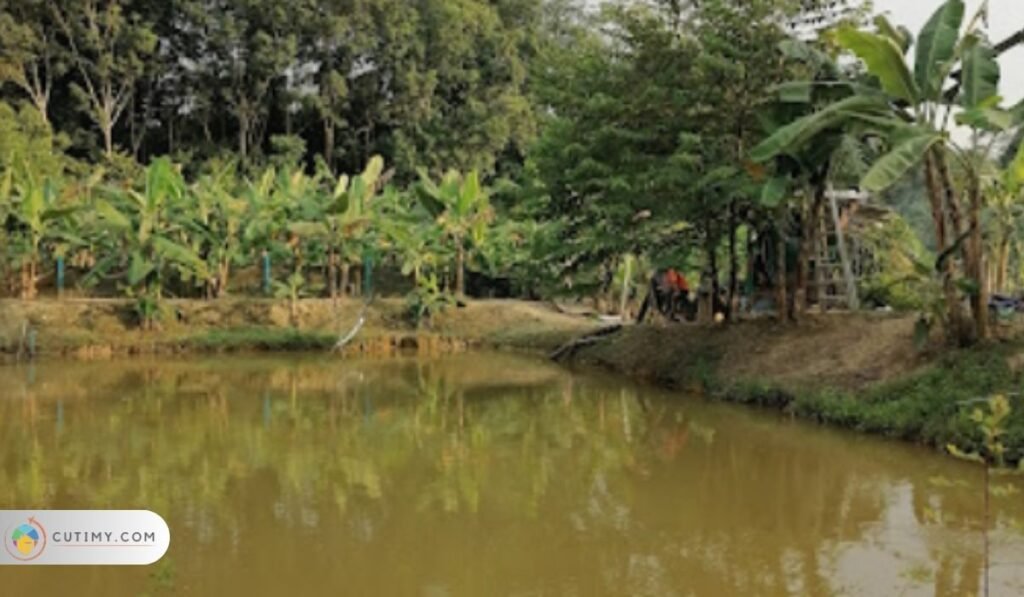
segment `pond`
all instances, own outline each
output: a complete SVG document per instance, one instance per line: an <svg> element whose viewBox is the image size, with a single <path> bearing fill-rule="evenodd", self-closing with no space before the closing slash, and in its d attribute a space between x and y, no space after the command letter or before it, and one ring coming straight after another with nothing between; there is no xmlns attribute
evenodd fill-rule
<svg viewBox="0 0 1024 597"><path fill-rule="evenodd" d="M480 353L432 359L341 360L315 356L260 356L77 363L54 362L0 368L0 508L150 509L163 515L171 528L171 546L163 561L148 567L0 567L0 584L7 595L473 595L980 595L984 573L984 495L981 469L925 449L807 425L779 415L672 394L591 372L572 372L526 357ZM1024 595L1024 487L1019 478L994 477L989 533L992 595Z"/></svg>

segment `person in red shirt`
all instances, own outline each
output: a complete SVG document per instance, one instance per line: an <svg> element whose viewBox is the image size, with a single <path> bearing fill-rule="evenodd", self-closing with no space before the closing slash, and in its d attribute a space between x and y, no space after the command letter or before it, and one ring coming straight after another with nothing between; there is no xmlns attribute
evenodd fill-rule
<svg viewBox="0 0 1024 597"><path fill-rule="evenodd" d="M690 291L688 283L684 275L673 268L669 268L663 275L663 298L667 303L668 318L671 320L677 320L682 311L684 300L687 299Z"/></svg>
<svg viewBox="0 0 1024 597"><path fill-rule="evenodd" d="M664 278L668 292L688 294L689 292L689 285L684 275L672 268L670 268L664 273Z"/></svg>
<svg viewBox="0 0 1024 597"><path fill-rule="evenodd" d="M648 294L638 315L637 321L642 323L650 306L655 306L660 313L670 320L675 321L684 313L684 309L690 290L688 282L684 275L673 268L669 268L655 273L650 282Z"/></svg>

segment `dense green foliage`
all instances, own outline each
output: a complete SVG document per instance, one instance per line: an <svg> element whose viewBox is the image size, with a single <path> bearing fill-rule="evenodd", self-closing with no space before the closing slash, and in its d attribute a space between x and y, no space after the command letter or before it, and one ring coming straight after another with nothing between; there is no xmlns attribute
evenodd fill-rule
<svg viewBox="0 0 1024 597"><path fill-rule="evenodd" d="M499 154L521 152L533 128L532 108L526 97L526 63L535 51L541 0L434 0L412 3L401 0L305 0L297 3L280 0L86 0L78 3L49 0L3 0L0 9L0 96L10 101L27 100L58 130L70 135L72 155L88 159L113 158L115 153L143 162L167 153L190 165L230 153L258 166L284 147L307 147L297 153L310 165L317 153L334 169L352 171L377 153L399 167L401 176L411 178L416 166L493 170Z"/></svg>
<svg viewBox="0 0 1024 597"><path fill-rule="evenodd" d="M819 244L840 221L827 212L827 189L856 187L889 192L898 210L875 230L849 232L871 250L879 270L859 283L875 302L923 310L923 323L942 322L960 342L987 336L985 293L1012 290L1020 284L1021 108L999 108L998 45L985 38L981 17L967 19L960 0L948 0L916 38L894 24L858 13L815 34L789 27L819 3L793 0L732 0L583 3L572 0L306 0L302 1L0 0L0 276L7 294L30 298L63 282L66 267L80 290L106 296L120 291L136 299L142 323L154 323L162 295L216 298L234 291L297 299L371 291L374 268L389 265L412 281L411 309L422 318L481 285L535 298L564 294L597 298L602 309L626 311L655 268L678 267L725 318L770 297L783 320L800 314L840 286L853 293L852 275L811 284L824 270ZM970 130L971 143L954 142L953 122ZM961 299L971 301L975 326L966 326ZM992 160L995 147L1006 148L1006 159Z"/></svg>
<svg viewBox="0 0 1024 597"><path fill-rule="evenodd" d="M1000 72L996 47L987 38L982 28L988 8L986 3L973 18L967 19L963 0L948 0L939 7L920 32L913 47L916 57L907 57L912 39L906 31L897 31L883 16L876 19L876 32L846 26L834 32L837 44L861 60L869 76L860 82L839 76L791 83L812 88L827 84L837 95L814 109L779 127L751 153L759 160L792 158L843 131L871 141L883 151L860 180L861 187L874 193L887 190L916 168L923 170L934 226L934 239L937 255L934 268L942 287L943 309L929 315L940 316L951 341L965 343L989 336L988 275L986 260L984 209L994 193L983 184L983 173L992 167L991 149L1000 136L1019 129L1024 119L1021 107L1002 108L999 92ZM968 130L971 138L966 144L953 138L953 123ZM968 323L961 304L965 299L970 303L971 315ZM1015 178L1019 165L1011 165L1006 176ZM1011 203L1020 199L1018 191L1014 189ZM1013 182L1001 186L1015 189Z"/></svg>

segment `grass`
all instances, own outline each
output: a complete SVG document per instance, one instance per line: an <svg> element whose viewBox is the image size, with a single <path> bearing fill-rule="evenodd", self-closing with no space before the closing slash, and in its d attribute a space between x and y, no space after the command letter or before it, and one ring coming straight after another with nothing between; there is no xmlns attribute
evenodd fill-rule
<svg viewBox="0 0 1024 597"><path fill-rule="evenodd" d="M359 300L347 299L336 305L328 299L302 299L298 311L298 331L287 322L287 309L280 302L266 299L232 298L217 301L185 300L167 301L177 316L166 316L157 330L140 331L127 301L88 299L62 301L45 299L32 301L0 299L0 355L16 353L25 323L38 332L37 345L41 355L74 355L82 349L113 354L142 354L169 352L283 351L322 350L332 347L340 334L354 324L363 304ZM523 349L548 350L596 326L592 322L556 312L544 303L509 300L468 301L466 307L448 309L421 331L410 325L404 316L405 304L400 298L380 298L366 311L366 323L357 340L414 335L421 332L459 339L469 343Z"/></svg>
<svg viewBox="0 0 1024 597"><path fill-rule="evenodd" d="M721 399L784 410L800 417L826 424L925 444L941 448L951 443L966 452L984 452L982 432L970 417L973 409L984 406L979 400L999 393L1012 395L1013 411L1007 422L1003 442L1007 449L1006 458L1011 465L1024 459L1024 401L1015 394L1024 381L1008 364L1007 357L1024 347L1020 342L949 353L928 367L900 379L881 383L860 392L831 388L790 392L769 384L751 383L737 384L713 395Z"/></svg>
<svg viewBox="0 0 1024 597"><path fill-rule="evenodd" d="M319 331L310 331L291 328L247 327L242 328L210 330L186 337L183 342L184 348L206 352L269 351L319 351L328 350L333 347L337 340L336 335Z"/></svg>

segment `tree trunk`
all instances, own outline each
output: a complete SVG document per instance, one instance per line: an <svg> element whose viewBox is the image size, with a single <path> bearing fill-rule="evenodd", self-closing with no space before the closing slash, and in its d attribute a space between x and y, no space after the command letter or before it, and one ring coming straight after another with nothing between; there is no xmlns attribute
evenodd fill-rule
<svg viewBox="0 0 1024 597"><path fill-rule="evenodd" d="M239 153L243 161L247 158L248 148L248 135L249 123L248 118L240 113L238 118L239 120L239 131L238 135Z"/></svg>
<svg viewBox="0 0 1024 597"><path fill-rule="evenodd" d="M983 233L980 220L982 201L980 186L977 180L970 181L967 229L965 230L951 173L944 153L939 148L936 152L936 161L941 189L944 195L954 231L954 239L959 239L963 234L967 233L967 241L962 244L962 253L965 273L976 285L976 291L969 296L973 320L973 331L964 325L961 330L959 341L963 344L988 337L988 323L987 294L984 289L984 279L982 247Z"/></svg>
<svg viewBox="0 0 1024 597"><path fill-rule="evenodd" d="M113 146L112 134L113 125L106 119L101 125L104 141L105 155L108 160L113 158L114 153Z"/></svg>
<svg viewBox="0 0 1024 597"><path fill-rule="evenodd" d="M749 281L749 286L746 280L744 284L748 293L745 309L748 312L752 312L759 297L758 259L758 255L765 253L757 248L763 245L760 232L755 232L748 229L746 252L746 274Z"/></svg>
<svg viewBox="0 0 1024 597"><path fill-rule="evenodd" d="M709 264L711 284L710 285L711 294L709 298L709 311L711 318L711 322L714 322L716 315L716 304L720 301L721 291L719 280L720 275L717 251L718 246L715 244L708 247L709 257Z"/></svg>
<svg viewBox="0 0 1024 597"><path fill-rule="evenodd" d="M935 229L937 255L943 255L949 247L949 240L946 227L946 219L945 196L951 192L943 189L940 182L938 150L932 150L926 155L925 166L925 180L932 209L933 224ZM945 260L941 265L940 270L947 312L946 316L947 338L954 343L961 343L963 339L963 316L955 283L955 265L951 255L947 255Z"/></svg>
<svg viewBox="0 0 1024 597"><path fill-rule="evenodd" d="M456 295L461 298L465 296L465 277L464 273L465 259L465 249L461 238L457 239L456 270L455 274L456 276Z"/></svg>
<svg viewBox="0 0 1024 597"><path fill-rule="evenodd" d="M28 298L33 301L37 296L38 292L37 287L37 282L39 278L38 271L38 259L34 254L30 261L28 287Z"/></svg>
<svg viewBox="0 0 1024 597"><path fill-rule="evenodd" d="M1000 242L998 249L995 289L996 292L1003 292L1007 290L1007 284L1009 271L1010 241L1009 237L1004 237Z"/></svg>
<svg viewBox="0 0 1024 597"><path fill-rule="evenodd" d="M810 273L810 262L813 248L814 230L813 214L814 206L818 199L819 190L815 187L810 205L806 201L802 207L800 244L797 267L796 280L796 286L794 296L794 313L797 319L801 318L808 309L808 292Z"/></svg>
<svg viewBox="0 0 1024 597"><path fill-rule="evenodd" d="M627 255L625 259L624 270L624 274L619 307L619 313L624 323L627 319L626 314L632 271L632 257Z"/></svg>
<svg viewBox="0 0 1024 597"><path fill-rule="evenodd" d="M333 174L334 170L334 161L333 157L334 153L335 135L335 125L331 120L324 118L324 159L329 169Z"/></svg>
<svg viewBox="0 0 1024 597"><path fill-rule="evenodd" d="M822 236L822 219L824 203L824 188L820 184L815 190L815 196L812 204L807 228L809 252L807 266L809 279L811 275L810 270L811 261L815 262L814 275L814 299L819 305L819 310L824 311L822 296L824 285L824 272L818 257L822 254L820 247ZM808 289L807 296L807 307L811 302L811 293Z"/></svg>
<svg viewBox="0 0 1024 597"><path fill-rule="evenodd" d="M981 214L983 207L983 199L979 181L972 175L968 218L970 233L969 271L968 275L974 279L976 286L976 290L971 297L971 303L975 324L975 332L977 339L983 340L989 337L987 272L985 268L984 259L983 233L981 219Z"/></svg>
<svg viewBox="0 0 1024 597"><path fill-rule="evenodd" d="M48 129L52 128L48 114L48 96L44 93L33 93L32 96L33 102L43 122Z"/></svg>
<svg viewBox="0 0 1024 597"><path fill-rule="evenodd" d="M26 262L21 265L20 284L20 298L24 300L29 300L29 264Z"/></svg>
<svg viewBox="0 0 1024 597"><path fill-rule="evenodd" d="M332 247L330 250L328 258L327 275L327 280L329 295L332 301L336 301L338 297L337 255L336 250Z"/></svg>
<svg viewBox="0 0 1024 597"><path fill-rule="evenodd" d="M228 260L224 259L219 263L218 282L216 296L217 299L222 298L228 295L228 289L230 270L230 264Z"/></svg>
<svg viewBox="0 0 1024 597"><path fill-rule="evenodd" d="M737 231L738 226L735 201L730 204L729 219L729 270L728 292L727 319L732 321L738 312L739 278L738 246Z"/></svg>
<svg viewBox="0 0 1024 597"><path fill-rule="evenodd" d="M782 221L783 217L780 216L777 228L776 250L777 254L776 278L775 285L778 318L780 322L784 322L789 321L789 316L787 284L786 241L784 226Z"/></svg>
<svg viewBox="0 0 1024 597"><path fill-rule="evenodd" d="M347 261L343 261L341 265L341 277L340 296L344 297L348 296L350 271L350 266Z"/></svg>

